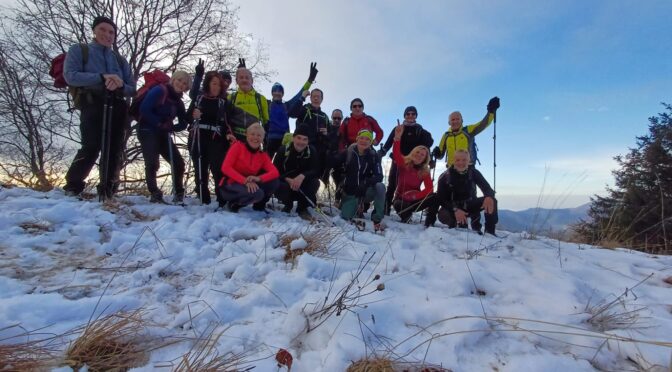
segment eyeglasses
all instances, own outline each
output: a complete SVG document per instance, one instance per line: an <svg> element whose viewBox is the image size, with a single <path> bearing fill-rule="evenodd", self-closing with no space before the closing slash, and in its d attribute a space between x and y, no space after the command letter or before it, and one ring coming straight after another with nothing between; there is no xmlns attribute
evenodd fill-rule
<svg viewBox="0 0 672 372"><path fill-rule="evenodd" d="M353 103L352 108L363 108L363 105L359 104L354 104Z"/></svg>
<svg viewBox="0 0 672 372"><path fill-rule="evenodd" d="M332 117L332 120L337 121L337 120L341 120L344 118L340 117Z"/></svg>

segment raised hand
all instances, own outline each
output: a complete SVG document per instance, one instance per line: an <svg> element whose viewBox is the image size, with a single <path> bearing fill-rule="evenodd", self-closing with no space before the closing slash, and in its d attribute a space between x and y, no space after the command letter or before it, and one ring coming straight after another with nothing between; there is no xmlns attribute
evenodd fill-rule
<svg viewBox="0 0 672 372"><path fill-rule="evenodd" d="M318 71L316 68L316 62L312 62L310 66L310 71L308 81L313 82L314 82L317 75Z"/></svg>
<svg viewBox="0 0 672 372"><path fill-rule="evenodd" d="M398 118L397 121L397 126L395 127L395 131L394 140L397 141L401 140L404 131L404 127L400 122Z"/></svg>
<svg viewBox="0 0 672 372"><path fill-rule="evenodd" d="M196 64L195 71L196 75L203 75L205 70L204 65L204 59L203 61L200 57L197 66Z"/></svg>
<svg viewBox="0 0 672 372"><path fill-rule="evenodd" d="M495 113L496 111L500 106L500 102L499 98L495 96L496 97L491 98L487 106L487 109L489 113Z"/></svg>
<svg viewBox="0 0 672 372"><path fill-rule="evenodd" d="M245 59L243 58L239 58L239 63L238 68L246 68L246 66Z"/></svg>

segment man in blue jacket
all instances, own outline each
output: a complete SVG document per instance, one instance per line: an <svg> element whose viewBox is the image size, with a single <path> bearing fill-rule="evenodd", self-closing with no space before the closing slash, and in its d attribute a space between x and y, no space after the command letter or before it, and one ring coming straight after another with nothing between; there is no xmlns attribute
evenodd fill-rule
<svg viewBox="0 0 672 372"><path fill-rule="evenodd" d="M112 197L114 181L112 178L118 165L122 149L128 108L124 97L134 96L136 84L127 61L112 49L116 36L117 28L110 18L100 16L95 18L92 25L94 40L87 44L73 44L67 53L64 65L64 77L69 86L78 88L78 97L81 108L80 123L81 145L66 175L65 192L70 195L78 195L85 189L85 181L101 152L104 107L106 99L113 107L110 123L111 128L109 142L109 158L99 169L101 180L106 180L106 184L98 184L98 193L101 198Z"/></svg>

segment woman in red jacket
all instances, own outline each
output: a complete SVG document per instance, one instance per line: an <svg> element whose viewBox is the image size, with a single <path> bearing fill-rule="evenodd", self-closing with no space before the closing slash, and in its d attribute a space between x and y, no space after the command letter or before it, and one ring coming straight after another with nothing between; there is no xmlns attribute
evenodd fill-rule
<svg viewBox="0 0 672 372"><path fill-rule="evenodd" d="M401 218L401 221L405 223L409 221L413 213L428 208L433 201L434 197L433 190L433 183L430 174L429 165L429 149L421 145L417 146L406 156L402 155L400 142L404 131L404 125L399 124L395 129L393 149L393 160L398 168L397 179L397 184L393 204L394 209ZM424 183L424 189L420 189Z"/></svg>
<svg viewBox="0 0 672 372"><path fill-rule="evenodd" d="M229 211L236 212L245 205L253 204L253 209L257 211L266 211L265 206L273 193L279 185L279 173L266 152L262 151L261 146L266 132L259 123L253 123L246 129L246 142L239 141L234 143L229 150L221 167L223 175L220 192L223 200L229 203Z"/></svg>

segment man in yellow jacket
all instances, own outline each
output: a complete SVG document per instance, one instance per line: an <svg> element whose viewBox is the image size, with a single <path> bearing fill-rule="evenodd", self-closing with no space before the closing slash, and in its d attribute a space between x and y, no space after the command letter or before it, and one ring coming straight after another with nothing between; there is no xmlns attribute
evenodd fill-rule
<svg viewBox="0 0 672 372"><path fill-rule="evenodd" d="M456 150L466 150L470 154L471 160L470 166L473 165L477 157L474 141L474 137L487 128L495 118L496 112L500 105L499 97L492 97L487 106L487 114L481 121L471 125L463 126L463 118L459 111L452 112L449 117L449 130L444 133L438 145L432 152L434 159L442 159L445 153L447 166L450 167L454 162L454 155Z"/></svg>
<svg viewBox="0 0 672 372"><path fill-rule="evenodd" d="M241 64L236 72L235 78L238 88L238 90L229 94L228 98L234 106L241 109L242 111L230 118L230 125L234 135L239 140L244 141L246 137L246 129L248 125L254 122L258 122L265 128L269 120L268 100L262 95L254 90L252 73L244 66L244 60L241 59Z"/></svg>

